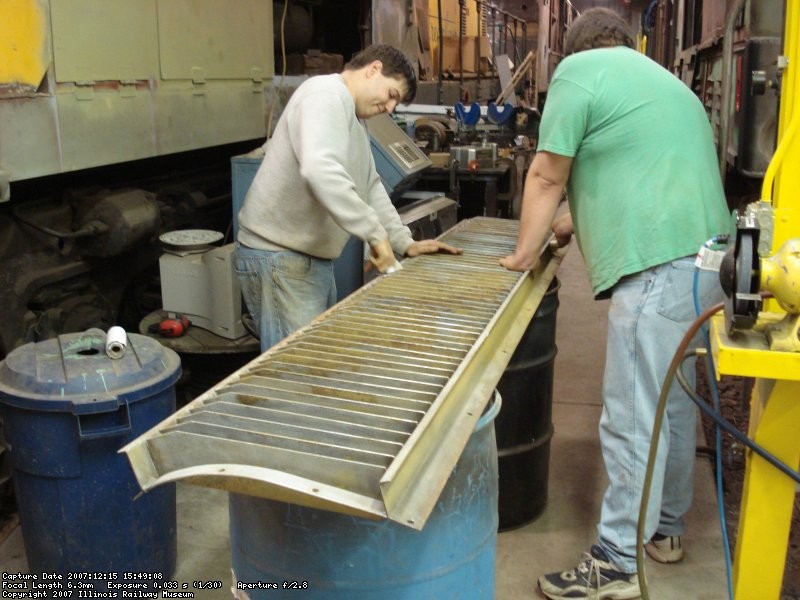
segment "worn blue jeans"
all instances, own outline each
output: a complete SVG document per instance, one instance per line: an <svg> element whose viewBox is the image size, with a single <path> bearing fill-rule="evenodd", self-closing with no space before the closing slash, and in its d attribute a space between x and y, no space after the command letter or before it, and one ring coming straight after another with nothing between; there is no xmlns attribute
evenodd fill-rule
<svg viewBox="0 0 800 600"><path fill-rule="evenodd" d="M245 303L259 330L261 352L265 351L293 332L309 323L320 314L335 304L336 296L333 261L317 258L291 251L268 251L249 248L237 243L234 256L234 269L239 279Z"/></svg>
<svg viewBox="0 0 800 600"><path fill-rule="evenodd" d="M693 298L694 257L687 257L664 264L624 278L613 287L608 319L607 353L603 387L603 409L599 425L601 448L609 480L602 504L598 533L598 543L619 570L629 573L636 572L636 531L653 426L661 388L676 349L696 316ZM684 516L691 504L696 443L696 407L677 382L672 383L660 435L644 530L644 543L656 532L666 535L682 535L685 529ZM698 293L702 311L723 298L717 273L702 271L699 276ZM687 362L683 368L690 383L695 381L693 362ZM688 348L703 346L702 334L697 334Z"/></svg>

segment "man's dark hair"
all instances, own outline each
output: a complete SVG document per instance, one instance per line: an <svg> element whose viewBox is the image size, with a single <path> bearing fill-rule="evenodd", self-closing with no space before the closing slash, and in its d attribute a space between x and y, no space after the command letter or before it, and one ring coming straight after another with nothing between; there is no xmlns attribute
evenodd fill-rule
<svg viewBox="0 0 800 600"><path fill-rule="evenodd" d="M622 17L612 10L605 8L591 8L581 13L568 30L564 49L565 55L596 48L623 46L635 49L633 34L629 25Z"/></svg>
<svg viewBox="0 0 800 600"><path fill-rule="evenodd" d="M393 46L382 44L368 47L355 54L349 62L343 66L345 70L356 70L368 65L377 59L382 62L382 74L387 77L404 79L408 90L402 101L407 104L414 100L417 88L417 80L412 64L405 54Z"/></svg>

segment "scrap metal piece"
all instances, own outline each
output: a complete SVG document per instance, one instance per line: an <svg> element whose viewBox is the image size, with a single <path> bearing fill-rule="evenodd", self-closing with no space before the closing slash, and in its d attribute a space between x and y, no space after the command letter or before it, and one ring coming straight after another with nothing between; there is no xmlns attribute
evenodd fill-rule
<svg viewBox="0 0 800 600"><path fill-rule="evenodd" d="M464 255L425 255L405 260L401 271L377 278L123 448L143 490L176 480L365 517L391 519L415 529L422 529L494 389L549 286L565 251L545 248L539 267L533 273L513 273L499 266L499 259L514 251L519 223L511 220L478 218L460 222L439 239L464 250Z"/></svg>

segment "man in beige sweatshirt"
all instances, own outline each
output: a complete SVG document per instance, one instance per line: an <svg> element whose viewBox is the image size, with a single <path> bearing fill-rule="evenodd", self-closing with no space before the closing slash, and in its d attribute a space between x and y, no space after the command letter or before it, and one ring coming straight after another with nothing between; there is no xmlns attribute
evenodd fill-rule
<svg viewBox="0 0 800 600"><path fill-rule="evenodd" d="M395 255L414 256L442 251L455 254L461 250L435 240L414 241L408 228L402 223L381 182L374 165L365 119L386 112L391 113L400 102L409 103L416 94L416 78L409 60L399 50L383 44L362 50L337 74L312 77L299 86L290 99L266 148L265 156L239 212L235 266L246 304L259 329L262 352L334 305L336 297L333 264L352 234L370 245L373 265L382 273L395 264Z"/></svg>

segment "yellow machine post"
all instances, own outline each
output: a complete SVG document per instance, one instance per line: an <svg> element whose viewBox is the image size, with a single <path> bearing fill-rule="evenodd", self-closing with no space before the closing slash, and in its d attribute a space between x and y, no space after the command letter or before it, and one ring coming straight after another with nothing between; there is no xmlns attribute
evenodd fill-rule
<svg viewBox="0 0 800 600"><path fill-rule="evenodd" d="M786 4L784 54L788 61L788 67L783 71L778 132L778 147L773 161L775 176L773 196L775 212L774 236L772 249L774 254L786 240L800 236L800 198L800 169L787 167L800 164L800 84L800 75L798 67L800 60L800 5L795 0L788 0ZM771 182L765 176L765 188Z"/></svg>
<svg viewBox="0 0 800 600"><path fill-rule="evenodd" d="M766 339L765 328L784 317L775 301L768 301L753 330L727 335L723 316L718 315L711 321L712 352L719 375L736 375L756 378L751 404L749 436L769 453L796 471L800 463L800 437L796 434L800 419L800 353L772 350ZM733 574L734 597L738 599L776 599L780 596L796 488L794 481L763 458L748 451ZM783 75L777 149L765 176L762 199L773 203L775 218L772 251L773 255L788 239L800 237L800 219L797 214L800 192L800 173L796 166L800 161L800 93L798 71L800 64L800 10L797 1L786 1L784 56L787 61Z"/></svg>
<svg viewBox="0 0 800 600"><path fill-rule="evenodd" d="M800 439L797 435L797 427L800 422L800 352L778 352L770 350L760 322L752 331L738 332L733 339L725 333L725 322L721 314L711 320L711 338L717 373L757 378L751 401L749 437L784 464L796 469L800 460ZM755 453L748 451L734 563L734 597L738 599L778 599L780 595L796 490L794 481ZM764 315L765 323L774 322L776 316Z"/></svg>
<svg viewBox="0 0 800 600"><path fill-rule="evenodd" d="M750 453L747 462L735 558L734 593L736 598L780 598L781 588L795 496L795 482L759 457ZM758 379L751 401L751 416L750 437L784 463L796 468L800 457L800 441L797 437L797 425L800 421L800 382L780 380L774 381Z"/></svg>

